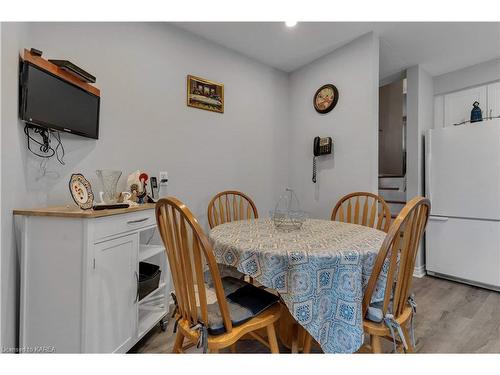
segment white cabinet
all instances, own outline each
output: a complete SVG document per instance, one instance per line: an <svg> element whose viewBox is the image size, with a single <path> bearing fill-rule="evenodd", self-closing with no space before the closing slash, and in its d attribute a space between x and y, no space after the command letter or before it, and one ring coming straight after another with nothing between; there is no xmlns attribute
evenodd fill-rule
<svg viewBox="0 0 500 375"><path fill-rule="evenodd" d="M135 336L137 321L137 259L138 235L135 233L99 243L94 246L94 260L90 283L91 290L89 304L89 312L93 323L89 330L89 336L88 345L89 351L105 353L125 351L122 349L131 347Z"/></svg>
<svg viewBox="0 0 500 375"><path fill-rule="evenodd" d="M473 107L472 104L476 101L478 101L485 117L487 104L487 90L486 86L482 86L473 88L452 93L444 95L444 127L451 126L470 120L471 111Z"/></svg>
<svg viewBox="0 0 500 375"><path fill-rule="evenodd" d="M83 211L69 207L26 210L15 210L16 237L21 259L20 346L29 350L41 350L62 353L99 353L126 352L152 328L166 317L170 303L171 279L165 252L157 232L153 205L144 205L136 208L104 211ZM139 301L139 261L144 261L159 266L161 271L159 286Z"/></svg>
<svg viewBox="0 0 500 375"><path fill-rule="evenodd" d="M484 112L483 117L495 117L500 116L500 82L495 83L487 85L488 103L488 109Z"/></svg>

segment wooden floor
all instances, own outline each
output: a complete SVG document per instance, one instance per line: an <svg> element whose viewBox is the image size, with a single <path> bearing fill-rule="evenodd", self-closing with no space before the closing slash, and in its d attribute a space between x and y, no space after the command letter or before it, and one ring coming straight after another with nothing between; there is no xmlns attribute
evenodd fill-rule
<svg viewBox="0 0 500 375"><path fill-rule="evenodd" d="M431 277L425 277L421 279L414 279L414 292L418 303L415 325L415 329L417 344L417 352L422 353L500 353L500 293L459 283ZM170 353L173 345L172 322L169 322L167 332L162 332L157 326L130 351L134 353ZM268 353L267 348L255 341L238 342L238 353ZM384 348L386 352L390 352L391 347L388 343ZM282 353L290 352L285 347L281 347ZM200 352L195 347L188 352ZM320 350L313 348L314 353Z"/></svg>

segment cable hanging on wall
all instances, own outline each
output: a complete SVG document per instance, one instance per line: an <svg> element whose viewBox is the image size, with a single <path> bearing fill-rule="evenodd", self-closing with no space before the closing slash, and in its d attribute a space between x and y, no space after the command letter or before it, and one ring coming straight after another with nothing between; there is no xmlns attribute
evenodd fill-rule
<svg viewBox="0 0 500 375"><path fill-rule="evenodd" d="M41 158L48 159L55 156L58 161L61 165L65 165L64 159L65 153L64 147L60 135L59 131L56 131L32 125L26 123L24 130L27 140L27 147L30 152L36 156ZM53 137L57 142L56 148L52 148L51 142ZM34 138L38 135L41 139ZM35 149L33 149L33 142L35 145Z"/></svg>

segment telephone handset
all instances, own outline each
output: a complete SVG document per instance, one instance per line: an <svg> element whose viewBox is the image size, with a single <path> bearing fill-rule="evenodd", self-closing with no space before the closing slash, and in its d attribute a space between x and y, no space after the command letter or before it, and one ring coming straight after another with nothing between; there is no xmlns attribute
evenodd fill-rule
<svg viewBox="0 0 500 375"><path fill-rule="evenodd" d="M313 152L315 157L328 154L331 154L332 148L332 139L331 137L327 137L319 138L321 137L316 137L314 138L313 147Z"/></svg>
<svg viewBox="0 0 500 375"><path fill-rule="evenodd" d="M312 182L316 184L316 160L318 156L326 155L331 154L333 142L331 137L322 137L318 137L318 136L314 138L313 145L313 171Z"/></svg>

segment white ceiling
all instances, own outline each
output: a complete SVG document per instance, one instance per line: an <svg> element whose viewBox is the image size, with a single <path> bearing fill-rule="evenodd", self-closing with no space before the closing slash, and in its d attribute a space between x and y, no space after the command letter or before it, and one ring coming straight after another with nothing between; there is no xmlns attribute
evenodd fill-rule
<svg viewBox="0 0 500 375"><path fill-rule="evenodd" d="M414 65L419 64L433 76L442 74L481 62L500 57L500 23L476 23L460 22L456 23L436 22L401 23L393 22L299 22L294 28L287 28L283 22L185 22L174 24L179 27L271 66L286 72L291 72L368 32L373 31L380 36L380 80Z"/></svg>

